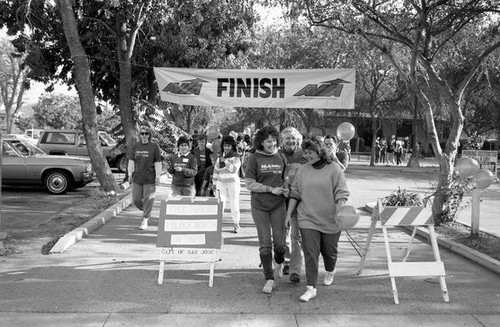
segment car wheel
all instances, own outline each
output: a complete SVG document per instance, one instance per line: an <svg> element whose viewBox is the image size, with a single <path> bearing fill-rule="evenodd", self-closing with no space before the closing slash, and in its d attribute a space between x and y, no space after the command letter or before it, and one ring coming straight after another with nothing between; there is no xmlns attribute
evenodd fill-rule
<svg viewBox="0 0 500 327"><path fill-rule="evenodd" d="M53 171L48 173L44 181L44 185L49 192L53 194L64 194L70 189L71 185L71 180L67 173L60 171Z"/></svg>
<svg viewBox="0 0 500 327"><path fill-rule="evenodd" d="M118 169L121 173L126 173L128 165L128 160L125 155L122 155L118 160L116 165Z"/></svg>

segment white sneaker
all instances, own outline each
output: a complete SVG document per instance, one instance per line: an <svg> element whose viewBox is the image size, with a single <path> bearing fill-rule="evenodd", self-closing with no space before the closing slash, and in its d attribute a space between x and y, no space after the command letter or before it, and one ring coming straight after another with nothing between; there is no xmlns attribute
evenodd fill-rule
<svg viewBox="0 0 500 327"><path fill-rule="evenodd" d="M147 229L148 225L148 218L143 218L143 219L139 228L142 230L143 230Z"/></svg>
<svg viewBox="0 0 500 327"><path fill-rule="evenodd" d="M317 289L313 286L308 285L307 288L306 292L300 297L300 301L305 302L307 302L312 299L316 297L317 293Z"/></svg>
<svg viewBox="0 0 500 327"><path fill-rule="evenodd" d="M323 283L324 283L324 285L328 286L332 284L334 279L335 271L335 270L331 272L329 272L327 271L325 275Z"/></svg>
<svg viewBox="0 0 500 327"><path fill-rule="evenodd" d="M283 276L283 264L279 264L275 263L275 269L274 274L275 278L282 278Z"/></svg>
<svg viewBox="0 0 500 327"><path fill-rule="evenodd" d="M273 289L274 289L274 280L267 280L262 290L262 292L267 294L271 294Z"/></svg>

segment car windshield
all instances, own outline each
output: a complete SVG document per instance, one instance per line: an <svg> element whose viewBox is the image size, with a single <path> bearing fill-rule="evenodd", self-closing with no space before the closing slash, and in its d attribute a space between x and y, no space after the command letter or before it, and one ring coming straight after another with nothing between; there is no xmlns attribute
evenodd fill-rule
<svg viewBox="0 0 500 327"><path fill-rule="evenodd" d="M41 149L37 147L34 143L23 140L10 140L8 142L15 151L19 154L23 156L29 156L45 154Z"/></svg>

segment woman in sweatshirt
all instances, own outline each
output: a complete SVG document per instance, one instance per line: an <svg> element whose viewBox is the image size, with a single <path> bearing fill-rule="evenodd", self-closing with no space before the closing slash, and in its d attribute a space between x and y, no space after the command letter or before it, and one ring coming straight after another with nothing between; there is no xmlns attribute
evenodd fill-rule
<svg viewBox="0 0 500 327"><path fill-rule="evenodd" d="M246 186L251 192L251 209L252 217L256 226L259 240L259 253L266 282L263 288L264 293L270 294L273 290L275 277L281 277L286 248L285 239L285 221L286 209L284 196L288 196L288 188L283 187L284 181L284 171L286 167L286 160L278 151L279 132L272 127L264 127L256 133L254 141L255 152L248 159L245 175ZM275 271L273 271L273 249L274 255Z"/></svg>
<svg viewBox="0 0 500 327"><path fill-rule="evenodd" d="M315 297L317 293L316 284L318 273L318 264L320 252L323 258L326 272L323 282L326 285L332 285L338 252L337 246L341 231L336 219L338 209L346 204L349 195L343 170L337 163L331 161L325 148L313 141L307 140L301 145L308 163L299 167L296 174L291 187L289 204L285 221L290 221L293 210L297 207L297 218L302 238L302 243L305 260L307 285L306 292L300 297L301 301L306 302Z"/></svg>
<svg viewBox="0 0 500 327"><path fill-rule="evenodd" d="M221 153L214 166L214 170L213 177L216 188L219 192L220 197L223 202L224 209L227 201L229 203L234 226L234 233L238 233L240 228L240 210L239 203L241 186L240 185L239 171L241 166L240 158L236 146L236 142L232 136L225 136L221 141Z"/></svg>
<svg viewBox="0 0 500 327"><path fill-rule="evenodd" d="M173 176L171 185L172 195L174 196L178 195L183 196L190 196L194 197L196 193L194 176L196 176L198 169L196 158L190 152L190 144L189 139L185 136L180 136L177 142L178 153L172 157L171 164L167 171Z"/></svg>

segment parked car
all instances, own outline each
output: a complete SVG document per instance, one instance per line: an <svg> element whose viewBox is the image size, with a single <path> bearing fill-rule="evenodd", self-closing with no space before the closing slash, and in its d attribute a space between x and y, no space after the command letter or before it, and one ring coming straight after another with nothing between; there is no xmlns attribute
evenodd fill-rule
<svg viewBox="0 0 500 327"><path fill-rule="evenodd" d="M95 180L96 177L89 158L63 155L49 155L35 145L34 143L15 136L2 137L2 185L37 185L44 186L51 194L63 194L72 189L80 188Z"/></svg>
<svg viewBox="0 0 500 327"><path fill-rule="evenodd" d="M37 144L40 149L51 155L66 155L89 156L89 154L85 138L82 131L76 130L67 130L47 129L42 131ZM127 161L124 151L116 151L117 142L104 131L99 131L99 138L101 142L101 147L110 167L116 167L122 172L126 171Z"/></svg>
<svg viewBox="0 0 500 327"><path fill-rule="evenodd" d="M23 134L7 134L2 136L5 138L13 139L12 138L16 139L21 139L25 141L35 145L37 144L37 140L27 135Z"/></svg>

